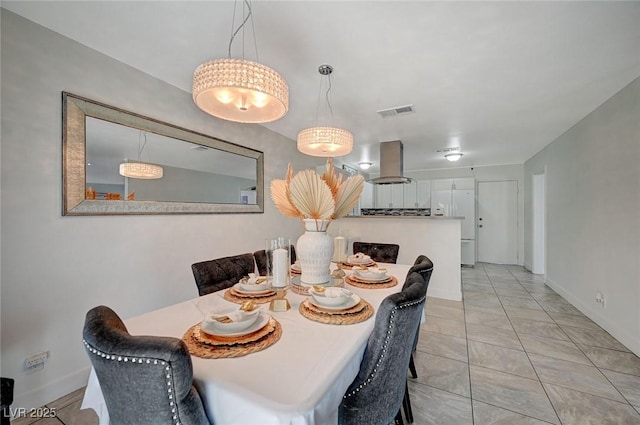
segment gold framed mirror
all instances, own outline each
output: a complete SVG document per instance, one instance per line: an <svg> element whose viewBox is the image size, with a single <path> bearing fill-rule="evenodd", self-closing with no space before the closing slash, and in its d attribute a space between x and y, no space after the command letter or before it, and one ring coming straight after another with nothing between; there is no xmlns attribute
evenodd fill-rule
<svg viewBox="0 0 640 425"><path fill-rule="evenodd" d="M63 215L119 215L249 213L264 213L264 153L258 151L71 94L63 91ZM142 167L153 170L156 174L130 174L131 167Z"/></svg>

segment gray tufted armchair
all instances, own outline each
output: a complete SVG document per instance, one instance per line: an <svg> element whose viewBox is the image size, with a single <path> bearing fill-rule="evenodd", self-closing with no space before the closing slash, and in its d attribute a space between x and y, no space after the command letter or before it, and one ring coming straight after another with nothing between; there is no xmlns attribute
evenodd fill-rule
<svg viewBox="0 0 640 425"><path fill-rule="evenodd" d="M424 279L428 290L428 287L433 269L433 263L426 255L419 255L413 265L408 272L407 277L413 273L419 273ZM403 407L409 424L413 422L413 417L408 386L407 386L404 400L403 401ZM417 346L419 335L419 328L416 333L409 365L409 368L412 378L417 378L417 371L415 365L413 354L415 351ZM403 290L407 286L408 280L404 284Z"/></svg>
<svg viewBox="0 0 640 425"><path fill-rule="evenodd" d="M396 264L399 251L399 245L395 244L376 243L366 242L353 242L353 254L360 252L370 256L372 260L378 262L391 263Z"/></svg>
<svg viewBox="0 0 640 425"><path fill-rule="evenodd" d="M420 323L422 311L425 304L427 284L419 273L413 273L408 276L404 289L400 292L390 295L383 300L376 314L374 330L369 338L358 375L346 391L339 409L339 425L389 425L396 418L401 422L402 418L400 412L406 386L406 375L414 339Z"/></svg>
<svg viewBox="0 0 640 425"><path fill-rule="evenodd" d="M191 267L200 296L204 295L228 288L237 283L242 277L255 272L254 256L250 253L240 255L225 257L193 264Z"/></svg>
<svg viewBox="0 0 640 425"><path fill-rule="evenodd" d="M182 425L205 425L210 423L206 416L200 396L192 383L193 377L191 357L184 343L180 339L167 337L145 336L133 336L129 334L125 325L113 310L105 306L99 306L90 310L86 316L83 332L83 341L100 384L112 425L147 425L151 424Z"/></svg>

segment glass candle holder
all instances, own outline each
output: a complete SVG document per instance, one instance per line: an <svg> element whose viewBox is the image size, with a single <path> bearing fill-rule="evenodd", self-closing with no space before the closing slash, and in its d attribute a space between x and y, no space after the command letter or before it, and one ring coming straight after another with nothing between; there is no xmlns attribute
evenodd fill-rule
<svg viewBox="0 0 640 425"><path fill-rule="evenodd" d="M273 290L280 288L285 289L290 285L291 246L290 239L286 237L279 237L274 239L267 239L265 248L267 256L267 277Z"/></svg>

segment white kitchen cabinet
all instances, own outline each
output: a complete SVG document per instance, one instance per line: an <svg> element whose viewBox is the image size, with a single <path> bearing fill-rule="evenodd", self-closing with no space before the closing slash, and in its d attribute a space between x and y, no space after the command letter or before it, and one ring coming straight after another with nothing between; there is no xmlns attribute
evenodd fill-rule
<svg viewBox="0 0 640 425"><path fill-rule="evenodd" d="M404 208L417 208L417 181L413 180L409 183L402 185L404 190Z"/></svg>
<svg viewBox="0 0 640 425"><path fill-rule="evenodd" d="M416 182L416 200L418 208L431 208L431 180L420 180Z"/></svg>
<svg viewBox="0 0 640 425"><path fill-rule="evenodd" d="M375 185L375 208L390 208L391 202L391 185Z"/></svg>
<svg viewBox="0 0 640 425"><path fill-rule="evenodd" d="M374 188L375 186L371 183L365 182L362 194L360 198L360 208L375 208L374 197Z"/></svg>
<svg viewBox="0 0 640 425"><path fill-rule="evenodd" d="M405 184L391 184L391 200L392 208L404 208L404 188Z"/></svg>

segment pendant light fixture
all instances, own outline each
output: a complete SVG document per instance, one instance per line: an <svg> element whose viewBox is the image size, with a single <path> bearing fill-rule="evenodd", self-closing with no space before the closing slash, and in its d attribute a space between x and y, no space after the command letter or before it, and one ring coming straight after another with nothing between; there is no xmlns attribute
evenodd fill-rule
<svg viewBox="0 0 640 425"><path fill-rule="evenodd" d="M146 132L141 131L139 137L138 152L137 161L126 162L119 164L119 174L125 177L141 179L159 179L163 177L163 167L154 164L142 162L141 159L142 152L147 144ZM144 136L144 143L140 142Z"/></svg>
<svg viewBox="0 0 640 425"><path fill-rule="evenodd" d="M192 89L193 99L197 106L204 111L216 117L231 121L245 123L265 123L280 119L287 113L289 104L289 91L287 83L279 73L272 69L259 63L244 59L244 36L243 40L243 55L242 59L231 58L231 49L235 36L242 30L249 19L253 30L253 22L251 5L248 0L244 0L243 12L244 18L239 27L233 31L229 42L227 58L215 59L202 64L194 71ZM257 44L254 36L254 42L256 61L258 60Z"/></svg>
<svg viewBox="0 0 640 425"><path fill-rule="evenodd" d="M453 162L458 161L463 155L463 154L459 152L455 152L453 153L449 153L444 155L444 156L448 161Z"/></svg>
<svg viewBox="0 0 640 425"><path fill-rule="evenodd" d="M348 154L353 150L353 135L347 130L330 126L317 126L301 130L297 137L297 147L300 152L308 155L322 157L336 157ZM328 83L325 97L330 120L332 120L333 116L329 96L331 88L331 75L333 71L333 66L324 64L320 66L318 70L321 76L320 91L317 107L316 116L316 121L318 121L318 115L320 107L323 77L326 77Z"/></svg>

